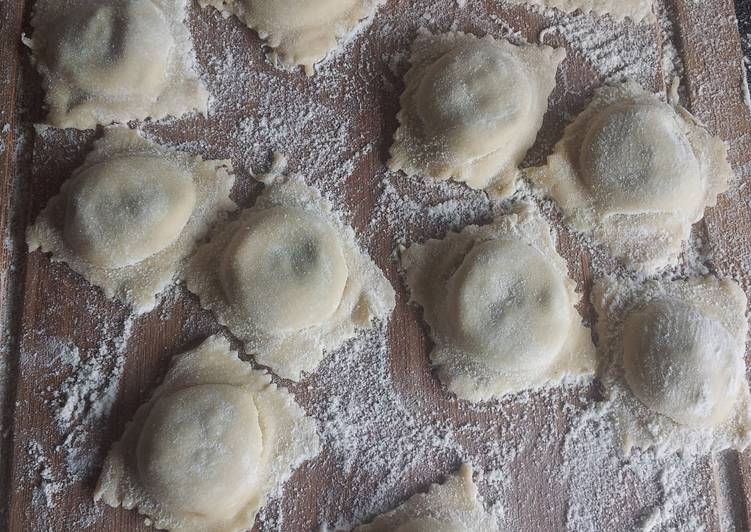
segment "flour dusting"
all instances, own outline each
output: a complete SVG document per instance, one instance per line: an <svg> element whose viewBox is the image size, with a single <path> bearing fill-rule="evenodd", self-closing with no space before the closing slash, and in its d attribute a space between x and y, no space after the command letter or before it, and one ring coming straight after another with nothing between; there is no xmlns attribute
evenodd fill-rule
<svg viewBox="0 0 751 532"><path fill-rule="evenodd" d="M93 348L84 350L64 338L51 337L35 352L24 355L23 367L34 366L58 383L42 388L40 394L57 430L55 435L41 435L29 441L27 448L26 478L32 484L33 504L37 512L37 520L40 527L50 526L58 518L53 514L59 500L73 484L90 481L98 472L102 451L92 441L92 435L101 430L101 424L107 421L117 396L125 362L124 356L134 323L134 316L128 316L123 323L120 332L114 335L105 323L100 332L103 338L109 338ZM97 512L90 502L81 507L79 524L90 521Z"/></svg>
<svg viewBox="0 0 751 532"><path fill-rule="evenodd" d="M305 464L259 517L260 530L349 530L455 472L463 461L473 464L484 504L495 514L501 529L589 530L699 530L716 528L713 468L709 457L636 451L626 458L617 445L617 428L612 406L597 384L521 393L478 405L456 400L435 379L426 356L431 348L420 309L410 305L394 252L399 245L439 237L470 224L484 224L510 208L460 184L406 177L385 168L412 42L421 27L434 33L452 30L567 47L568 58L562 66L543 129L523 166L542 163L566 126L583 109L597 85L629 78L660 92L684 71L675 43L674 14L658 0L658 23L649 25L519 6L481 0L418 0L388 3L333 52L312 77L275 68L267 61L261 40L235 18L224 19L214 9L192 10L189 21L195 42L198 70L212 95L208 116L135 123L151 140L208 158L231 158L238 176L232 196L242 208L253 205L262 187L251 175L267 170L275 153L286 157L288 171L320 190L356 231L359 246L369 251L397 291L397 317L326 355L318 371L298 383L282 381L317 423L323 446L321 456ZM18 412L39 420L39 429L16 434L16 449L27 457L22 471L16 473L18 504L27 504L34 530L101 529L112 526L110 510L91 503L91 493L103 455L125 421L112 414L118 392L133 385L124 408L131 414L160 380L171 354L218 331L216 321L181 287L169 291L158 310L137 320L127 317L89 329L77 320L96 322L105 310L124 312L62 266L50 266L45 258L35 256L40 271L49 267L49 295L49 308L41 309L21 341L22 373L30 385L19 401ZM37 129L32 183L39 198L50 198L89 150L94 133ZM536 198L523 181L513 200L533 201L552 225L571 274L585 290L584 279L612 273L627 275L602 249L562 224L553 202ZM701 227L684 247L681 265L665 275L684 276L708 271L713 252ZM119 514L126 526L139 526L143 519L133 512ZM586 300L580 307L584 324L591 326L594 315ZM71 317L70 337L60 337L60 316ZM738 495L731 481L726 488L729 501ZM129 342L147 324L149 334ZM151 352L151 341L168 347Z"/></svg>

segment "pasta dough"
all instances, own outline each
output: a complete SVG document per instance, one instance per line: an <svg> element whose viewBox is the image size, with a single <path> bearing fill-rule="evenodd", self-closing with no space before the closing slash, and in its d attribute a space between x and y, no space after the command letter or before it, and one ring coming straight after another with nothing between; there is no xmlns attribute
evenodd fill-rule
<svg viewBox="0 0 751 532"><path fill-rule="evenodd" d="M634 445L641 447L656 446L685 450L718 451L728 447L743 449L751 440L751 415L748 385L745 379L745 344L748 325L745 318L746 298L741 288L731 280L717 280L709 277L678 281L651 281L643 285L608 278L596 285L593 297L599 317L598 326L606 363L603 380L610 390L621 425L624 447L628 450Z"/></svg>
<svg viewBox="0 0 751 532"><path fill-rule="evenodd" d="M228 196L234 182L230 161L204 161L199 157L158 146L140 136L136 131L118 127L107 130L84 162L63 185L59 194L53 197L26 234L30 252L39 249L52 255L52 260L65 262L91 283L102 288L108 297L115 297L131 305L137 313L148 312L156 303L155 296L169 284L198 239L202 238L212 224L236 207Z"/></svg>
<svg viewBox="0 0 751 532"><path fill-rule="evenodd" d="M567 275L566 264L556 252L550 228L530 205L523 205L515 214L498 217L491 225L466 227L461 233L451 233L443 240L433 240L403 250L401 256L412 300L422 306L435 346L430 356L432 361L438 368L438 377L460 398L477 401L559 381L566 375L582 375L592 373L594 368L594 351L588 330L584 328L574 307L580 301L575 292L575 284Z"/></svg>
<svg viewBox="0 0 751 532"><path fill-rule="evenodd" d="M272 383L269 374L255 370L237 358L237 353L230 350L228 341L220 336L212 336L195 349L175 357L163 382L155 391L151 399L139 408L119 441L114 444L105 463L93 498L114 507L134 508L151 519L156 528L193 531L233 532L252 528L258 511L265 505L267 498L277 493L299 464L319 454L319 443L313 419L307 417L288 392Z"/></svg>
<svg viewBox="0 0 751 532"><path fill-rule="evenodd" d="M330 317L339 306L349 273L341 240L332 227L318 217L293 208L275 207L263 211L246 230L236 232L224 252L220 276L225 294L236 303L248 320L260 329L283 332L293 332L319 325Z"/></svg>
<svg viewBox="0 0 751 532"><path fill-rule="evenodd" d="M552 7L556 8L564 12L569 13L578 9L585 13L591 12L600 15L608 15L617 20L629 18L636 22L647 21L652 22L655 18L653 11L653 0L508 0L513 3Z"/></svg>
<svg viewBox="0 0 751 532"><path fill-rule="evenodd" d="M692 224L702 219L705 208L715 204L717 195L725 191L732 172L727 160L725 146L721 140L713 136L680 105L665 103L632 81L620 85L601 88L587 108L568 128L544 167L528 169L527 173L532 182L558 203L567 221L579 230L589 234L629 266L648 271L659 269L674 261L681 249L682 242L688 238Z"/></svg>
<svg viewBox="0 0 751 532"><path fill-rule="evenodd" d="M191 111L207 112L208 92L196 73L190 35L183 22L187 15L187 0L118 0L100 1L76 0L65 2L54 0L36 0L32 21L34 35L26 43L32 50L36 65L44 81L49 123L56 127L86 129L102 124L149 118L162 118L169 115L180 116Z"/></svg>
<svg viewBox="0 0 751 532"><path fill-rule="evenodd" d="M315 191L299 181L291 180L270 186L251 209L244 211L236 221L229 224L196 252L186 270L187 288L199 296L202 306L213 311L219 320L244 342L247 351L254 354L258 362L267 366L284 378L299 379L302 372L313 371L323 357L323 350L333 349L355 334L357 328L366 327L374 319L386 319L395 305L395 293L377 266L359 250L352 229L345 226L331 210L331 205Z"/></svg>
<svg viewBox="0 0 751 532"><path fill-rule="evenodd" d="M412 66L405 76L405 90L400 98L401 107L398 118L400 125L394 136L389 167L394 170L402 170L409 175L424 174L436 179L455 179L477 189L486 189L500 196L510 195L515 189L517 170L527 151L534 143L546 110L548 98L554 87L557 67L565 57L565 51L544 46L516 46L506 41L498 41L489 36L479 38L469 34L452 32L440 35L420 34L414 43L410 60Z"/></svg>
<svg viewBox="0 0 751 532"><path fill-rule="evenodd" d="M198 0L202 7L209 5L218 9L226 16L235 15L250 28L256 30L260 36L273 51L271 58L276 63L277 56L284 66L303 65L308 76L313 74L315 65L324 59L337 46L337 39L350 35L360 21L373 15L378 7L385 0L318 0L314 2L302 0Z"/></svg>
<svg viewBox="0 0 751 532"><path fill-rule="evenodd" d="M497 523L492 514L486 512L478 498L477 488L472 480L472 468L466 464L461 466L457 474L451 476L442 484L433 484L427 493L415 495L395 509L379 516L370 524L357 527L354 532L494 532L499 530Z"/></svg>

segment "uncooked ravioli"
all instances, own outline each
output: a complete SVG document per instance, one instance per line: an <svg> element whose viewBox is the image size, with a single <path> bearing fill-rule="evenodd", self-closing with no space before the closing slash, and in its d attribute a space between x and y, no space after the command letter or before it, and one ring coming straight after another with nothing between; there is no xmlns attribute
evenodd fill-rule
<svg viewBox="0 0 751 532"><path fill-rule="evenodd" d="M284 378L299 379L302 373L313 371L322 359L324 350L334 349L374 320L387 318L395 304L395 294L387 279L367 255L357 245L352 229L343 224L331 209L331 205L314 190L296 180L269 185L253 207L244 211L237 220L226 225L192 256L185 274L188 289L197 294L203 307L211 310L245 345L246 351Z"/></svg>
<svg viewBox="0 0 751 532"><path fill-rule="evenodd" d="M55 0L39 0L35 2L32 20L33 38L26 41L44 81L49 124L58 127L87 128L138 119L179 116L192 111L207 112L208 93L194 69L194 60L190 35L183 22L187 14L187 0L143 0L97 1L77 0L62 2Z"/></svg>
<svg viewBox="0 0 751 532"><path fill-rule="evenodd" d="M546 110L548 98L554 87L557 68L565 56L565 50L543 46L518 46L489 37L479 38L469 34L452 32L436 35L421 33L414 42L410 59L411 67L405 76L405 90L400 98L401 108L398 114L400 125L394 136L389 165L393 170L402 170L409 175L418 174L438 179L452 179L465 182L472 188L487 189L497 195L506 196L514 192L518 166L535 140Z"/></svg>
<svg viewBox="0 0 751 532"><path fill-rule="evenodd" d="M441 380L461 398L476 401L557 382L567 375L582 375L592 373L594 366L594 350L587 330L581 324L575 306L579 300L562 258L557 255L550 228L530 205L523 205L513 214L499 217L490 225L466 227L461 233L451 233L444 239L413 245L402 251L401 258L412 300L422 306L435 346L430 356Z"/></svg>
<svg viewBox="0 0 751 532"><path fill-rule="evenodd" d="M581 179L591 192L593 201L603 216L624 214L657 213L680 209L695 211L703 197L703 181L699 162L686 135L682 132L678 117L668 105L659 105L654 102L620 102L612 105L592 120L584 137L579 156Z"/></svg>
<svg viewBox="0 0 751 532"><path fill-rule="evenodd" d="M566 221L604 245L615 256L634 269L653 271L674 262L690 232L692 224L702 219L705 208L715 205L717 195L725 191L732 174L723 142L712 135L679 104L665 102L631 81L624 84L600 88L587 109L569 126L545 166L525 171L533 183L557 202L564 214Z"/></svg>
<svg viewBox="0 0 751 532"><path fill-rule="evenodd" d="M255 496L258 473L264 467L262 463L263 441L257 408L252 396L237 386L213 383L191 386L161 397L153 405L141 428L135 451L135 460L139 479L145 492L151 495L169 514L200 514L211 520L220 520L238 513L241 507Z"/></svg>
<svg viewBox="0 0 751 532"><path fill-rule="evenodd" d="M151 519L157 528L168 530L234 532L252 528L257 514L272 493L276 493L300 464L318 454L319 444L314 421L307 417L287 391L274 385L267 373L255 370L229 349L229 341L213 335L195 349L174 357L163 383L155 390L151 399L140 407L120 440L114 444L107 457L93 497L115 507L136 508Z"/></svg>
<svg viewBox="0 0 751 532"><path fill-rule="evenodd" d="M75 183L69 188L63 226L63 239L74 252L94 266L113 269L134 265L163 250L177 239L194 211L196 199L196 192L192 177L186 169L167 158L160 158L153 155L126 154L94 165L77 174Z"/></svg>
<svg viewBox="0 0 751 532"><path fill-rule="evenodd" d="M199 157L159 146L141 137L136 131L118 127L107 130L84 162L63 185L59 194L51 200L26 233L30 252L39 249L52 254L52 260L64 262L94 285L101 287L108 297L115 297L133 306L138 314L150 310L156 303L155 296L169 284L183 261L210 226L236 207L228 195L234 182L230 161L204 161Z"/></svg>
<svg viewBox="0 0 751 532"><path fill-rule="evenodd" d="M220 276L225 296L234 303L254 326L264 331L281 333L298 331L320 324L331 317L339 306L349 274L341 238L333 227L320 217L299 209L279 206L265 210L254 217L247 227L235 233L223 252Z"/></svg>
<svg viewBox="0 0 751 532"><path fill-rule="evenodd" d="M557 8L567 14L577 10L587 13L594 13L598 15L608 15L617 20L628 18L636 22L646 21L650 22L655 19L653 8L654 0L508 0L513 3Z"/></svg>
<svg viewBox="0 0 751 532"><path fill-rule="evenodd" d="M746 298L741 288L732 280L717 280L709 277L678 281L650 281L643 285L607 278L596 285L593 298L599 316L598 323L605 365L604 382L611 391L615 407L620 419L624 448L656 446L689 451L718 451L728 447L743 449L751 440L751 420L748 385L745 378L745 344L748 325L745 319Z"/></svg>
<svg viewBox="0 0 751 532"><path fill-rule="evenodd" d="M708 315L697 305L679 299L667 298L656 300L631 313L624 326L624 342L623 361L626 380L633 393L649 408L670 418L681 425L693 426L714 425L725 420L733 407L744 374L743 361L744 348L718 320Z"/></svg>
<svg viewBox="0 0 751 532"><path fill-rule="evenodd" d="M323 60L337 46L337 40L349 36L360 21L373 15L383 0L198 0L202 6L212 5L226 16L235 15L249 27L257 31L259 35L273 51L272 59L278 59L285 66L303 65L308 76L313 74L315 65Z"/></svg>
<svg viewBox="0 0 751 532"><path fill-rule="evenodd" d="M515 366L532 369L537 367L545 369L555 359L567 337L570 324L569 295L565 280L544 253L530 246L525 240L514 238L501 238L476 243L463 258L460 266L450 277L446 286L446 307L447 323L452 326L451 336L460 347L500 373Z"/></svg>
<svg viewBox="0 0 751 532"><path fill-rule="evenodd" d="M448 477L443 484L432 484L427 493L416 494L395 509L378 516L371 523L357 527L354 532L497 532L499 528L493 515L486 511L478 497L477 489L472 479L472 468L466 464L461 466L458 472Z"/></svg>

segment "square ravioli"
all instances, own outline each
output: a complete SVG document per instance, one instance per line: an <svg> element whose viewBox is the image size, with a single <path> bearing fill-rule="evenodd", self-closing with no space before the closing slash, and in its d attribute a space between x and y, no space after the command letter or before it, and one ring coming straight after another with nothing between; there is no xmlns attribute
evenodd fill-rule
<svg viewBox="0 0 751 532"><path fill-rule="evenodd" d="M323 351L335 349L374 319L386 319L395 306L395 293L385 276L358 245L352 228L344 224L318 192L296 179L269 185L254 206L241 212L239 217L219 230L208 243L200 247L191 259L185 273L187 288L199 297L201 305L214 313L219 321L244 343L246 351L281 377L298 380L303 372L313 372L323 357Z"/></svg>
<svg viewBox="0 0 751 532"><path fill-rule="evenodd" d="M188 0L35 0L32 19L33 36L23 41L32 50L34 62L43 80L48 123L55 127L85 129L116 122L123 123L133 120L171 116L179 117L194 110L205 114L208 104L208 92L195 70L195 60L190 33L184 24L188 6Z"/></svg>
<svg viewBox="0 0 751 532"><path fill-rule="evenodd" d="M432 484L427 493L416 494L394 510L380 515L371 523L357 527L354 532L498 532L499 528L493 515L486 511L478 497L477 488L472 479L472 467L464 463L457 473L448 477L444 484Z"/></svg>
<svg viewBox="0 0 751 532"><path fill-rule="evenodd" d="M271 50L270 59L277 65L277 58L282 65L288 68L297 65L302 65L307 75L314 75L315 65L325 59L330 52L336 48L338 39L345 38L352 34L359 22L372 16L385 0L317 0L313 1L299 0L199 0L201 7L213 6L225 16L235 15L246 25L257 32Z"/></svg>
<svg viewBox="0 0 751 532"><path fill-rule="evenodd" d="M227 339L213 335L195 349L175 356L162 384L157 387L150 400L140 407L119 441L114 444L107 457L93 497L113 507L136 508L159 529L205 532L237 532L252 528L257 514L270 497L277 495L294 470L320 451L314 420L307 417L289 392L273 384L268 373L255 370L231 351Z"/></svg>
<svg viewBox="0 0 751 532"><path fill-rule="evenodd" d="M410 58L411 67L404 77L405 89L400 98L401 108L397 116L400 125L395 133L388 164L392 170L402 170L408 175L425 175L435 179L454 179L476 189L485 189L497 196L505 197L514 193L518 171L518 166L534 143L548 105L548 98L554 88L557 68L566 56L565 49L533 45L516 46L507 41L457 32L433 35L424 31L414 41Z"/></svg>
<svg viewBox="0 0 751 532"><path fill-rule="evenodd" d="M722 140L714 136L684 108L678 104L675 92L667 103L632 81L598 88L591 103L566 129L564 135L543 167L526 169L526 174L536 187L556 201L564 215L564 220L605 246L609 252L633 269L650 272L674 263L690 233L691 225L702 219L706 208L715 205L717 196L725 191L732 176L732 170L727 160L727 150Z"/></svg>
<svg viewBox="0 0 751 532"><path fill-rule="evenodd" d="M582 326L580 317L575 307L581 299L575 292L576 285L568 276L566 263L557 253L549 225L540 217L534 206L523 204L513 214L497 217L490 225L465 227L460 233L450 233L442 240L433 240L401 250L401 260L412 301L420 305L435 344L430 356L441 381L460 398L477 401L556 383L567 377L593 374L595 365L594 352L589 330Z"/></svg>
<svg viewBox="0 0 751 532"><path fill-rule="evenodd" d="M751 398L746 380L745 349L748 325L745 315L747 301L743 290L732 280L707 277L684 280L653 280L643 283L609 277L595 284L592 297L598 316L598 335L603 364L600 372L619 426L624 450L628 453L632 447L666 449L694 453L716 452L728 448L743 450L751 440Z"/></svg>
<svg viewBox="0 0 751 532"><path fill-rule="evenodd" d="M652 22L656 20L653 10L654 0L507 0L513 3L555 8L567 13L579 10L585 13L593 13L597 15L608 15L617 20L629 18L635 22Z"/></svg>
<svg viewBox="0 0 751 532"><path fill-rule="evenodd" d="M228 198L234 182L230 161L204 161L200 157L160 146L143 138L137 131L121 127L106 129L84 162L62 186L58 195L52 198L27 231L27 242L30 252L37 249L50 254L53 261L62 261L92 284L101 288L108 297L114 297L132 306L137 314L148 312L157 304L156 296L170 284L185 259L212 225L237 206Z"/></svg>

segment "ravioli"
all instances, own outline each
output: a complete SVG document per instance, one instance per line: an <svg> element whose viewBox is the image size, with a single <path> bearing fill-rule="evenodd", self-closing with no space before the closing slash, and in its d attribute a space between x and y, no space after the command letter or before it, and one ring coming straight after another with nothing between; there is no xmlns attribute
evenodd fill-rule
<svg viewBox="0 0 751 532"><path fill-rule="evenodd" d="M157 294L169 285L185 259L211 226L236 207L228 197L234 181L230 161L203 161L200 157L159 146L143 138L134 130L119 127L106 130L84 162L63 185L59 194L52 198L27 232L29 251L39 250L52 254L52 260L65 262L88 281L104 290L105 294L132 306L137 313L147 312L155 306Z"/></svg>
<svg viewBox="0 0 751 532"><path fill-rule="evenodd" d="M402 250L401 259L412 301L422 306L435 345L430 357L442 382L460 398L476 401L555 383L567 376L582 376L594 371L594 351L588 330L582 326L575 305L579 302L574 283L568 276L565 262L556 252L550 228L531 205L521 205L514 214L497 217L493 223L485 226L470 226L441 240L432 240Z"/></svg>
<svg viewBox="0 0 751 532"><path fill-rule="evenodd" d="M269 186L253 207L242 212L238 219L226 225L191 258L185 274L188 289L198 295L202 306L214 312L218 320L244 342L247 352L254 354L256 360L284 378L299 379L302 373L313 371L322 359L324 350L332 350L376 319L386 319L395 305L395 294L391 285L371 259L359 249L352 229L344 225L319 193L299 181L294 179Z"/></svg>
<svg viewBox="0 0 751 532"><path fill-rule="evenodd" d="M608 15L614 19L619 20L629 18L635 22L651 22L655 20L653 9L654 0L508 0L513 3L556 8L566 13L570 13L577 10L587 13L594 13L598 15Z"/></svg>
<svg viewBox="0 0 751 532"><path fill-rule="evenodd" d="M296 468L319 453L319 443L314 421L307 417L288 392L272 383L269 375L239 360L226 339L213 335L195 349L175 357L162 384L155 390L151 399L139 408L119 441L114 444L107 457L93 497L113 507L135 508L150 519L156 528L169 530L233 532L252 528L257 514L270 496L277 494Z"/></svg>
<svg viewBox="0 0 751 532"><path fill-rule="evenodd" d="M626 83L600 88L587 109L569 126L544 167L527 169L527 175L536 187L557 202L567 222L605 246L607 250L628 266L641 271L655 271L675 262L683 243L690 235L691 225L703 218L705 208L715 205L717 196L726 190L732 175L724 143L710 133L678 103L666 103L633 82Z"/></svg>
<svg viewBox="0 0 751 532"><path fill-rule="evenodd" d="M414 42L410 59L411 67L404 79L406 87L400 99L401 109L397 116L399 123L390 152L389 167L393 170L401 170L410 175L425 175L438 180L452 179L463 182L472 188L483 189L501 197L513 194L518 173L517 167L534 143L547 109L548 98L554 87L557 67L565 57L565 50L533 45L519 46L487 36L483 38L458 32L433 35L423 32Z"/></svg>
<svg viewBox="0 0 751 532"><path fill-rule="evenodd" d="M206 113L208 104L208 93L195 70L195 62L190 35L183 22L187 15L187 0L135 0L101 1L75 0L63 2L55 0L36 0L32 19L33 37L24 41L32 50L35 64L43 79L48 123L55 127L85 129L118 122L149 118L179 117L191 111Z"/></svg>
<svg viewBox="0 0 751 532"><path fill-rule="evenodd" d="M598 315L598 328L604 362L603 380L609 390L620 425L624 449L628 451L633 447L654 447L693 452L719 451L726 448L743 449L751 440L751 398L745 376L745 347L748 325L745 317L746 295L734 281L706 277L679 281L650 281L642 285L629 281L606 278L595 286L593 298Z"/></svg>
<svg viewBox="0 0 751 532"><path fill-rule="evenodd" d="M271 58L275 63L278 58L282 65L288 68L301 64L309 76L315 73L315 65L325 59L337 45L337 40L350 36L359 22L372 16L378 7L385 0L318 0L313 2L304 0L198 0L202 7L213 6L226 16L235 15L250 28L257 31L259 35L273 51Z"/></svg>
<svg viewBox="0 0 751 532"><path fill-rule="evenodd" d="M472 467L464 463L457 473L448 477L444 484L432 484L427 493L414 495L399 507L375 518L372 523L357 527L354 532L494 532L499 531L495 517L486 511L478 497L478 491L472 479Z"/></svg>

